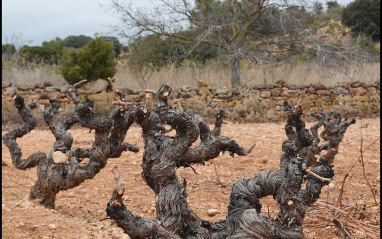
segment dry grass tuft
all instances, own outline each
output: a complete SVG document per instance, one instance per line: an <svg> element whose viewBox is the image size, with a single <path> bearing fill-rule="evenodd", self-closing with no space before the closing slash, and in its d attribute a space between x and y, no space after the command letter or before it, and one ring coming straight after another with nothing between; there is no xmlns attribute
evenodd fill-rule
<svg viewBox="0 0 382 239"><path fill-rule="evenodd" d="M242 83L248 87L261 86L265 84L272 84L280 80L284 80L289 84L299 86L321 83L326 86L335 86L337 82L346 81L350 82L355 81L360 81L369 84L380 80L380 70L379 63L353 63L341 68L337 67L325 67L321 65L305 63L301 63L294 66L286 65L277 68L273 67L255 67L243 64L241 71ZM174 89L187 85L193 87L198 87L200 81L205 82L209 87L217 89L225 87L230 88L230 69L213 64L195 67L190 66L177 68L173 65L166 66L157 71L153 71L146 69L139 73L133 73L126 64L119 64L117 72L114 78L116 78L116 85L120 87L126 87L137 90L148 88L157 89L162 83L172 85Z"/></svg>
<svg viewBox="0 0 382 239"><path fill-rule="evenodd" d="M22 123L22 120L19 114L18 113L17 108L14 106L13 101L3 98L2 101L2 124L9 122L20 124Z"/></svg>
<svg viewBox="0 0 382 239"><path fill-rule="evenodd" d="M64 79L57 71L57 66L53 66L42 62L29 62L25 60L21 59L17 59L16 61L2 61L2 82L10 82L14 84L23 83L28 83L33 84L46 82L51 82L53 86L61 86L66 84Z"/></svg>
<svg viewBox="0 0 382 239"><path fill-rule="evenodd" d="M300 63L294 66L290 65L284 65L280 67L255 67L248 64L244 63L241 70L242 84L248 87L260 86L266 84L273 84L279 80L283 80L292 85L300 86L318 83L328 86L335 86L336 83L342 81L359 81L367 83L373 83L380 80L380 70L379 63L358 63L354 62L344 67L326 67L312 63ZM201 66L190 65L183 67L177 67L174 65L170 65L163 67L158 70L145 69L140 72L132 71L124 61L118 61L117 72L114 77L116 80L116 86L121 87L126 87L136 90L142 90L146 88L156 89L162 84L169 84L175 89L180 88L186 85L193 87L198 87L200 81L205 82L209 87L217 89L225 87L230 88L230 69L216 63L212 63ZM60 86L66 84L62 76L58 74L57 67L43 63L32 63L20 60L16 63L12 61L6 61L2 63L2 72L3 82L22 83L40 83L45 81L49 81L55 86Z"/></svg>

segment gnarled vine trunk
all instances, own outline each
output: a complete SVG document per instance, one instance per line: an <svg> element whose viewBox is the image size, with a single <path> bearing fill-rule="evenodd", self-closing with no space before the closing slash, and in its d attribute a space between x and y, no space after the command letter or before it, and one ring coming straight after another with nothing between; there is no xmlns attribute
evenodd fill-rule
<svg viewBox="0 0 382 239"><path fill-rule="evenodd" d="M327 185L334 174L332 162L334 154L347 128L354 120L340 125L337 119L334 124L320 122L312 127L310 133L301 117L302 111L298 104L295 108L286 103L284 108L288 115L288 119L285 129L287 138L282 145L282 153L280 159L280 169L276 171L263 171L252 178L239 180L233 185L228 208L228 215L226 219L213 223L201 220L189 207L186 198L186 180L181 185L176 176L176 165L185 166L194 163L201 163L207 160L218 156L218 152L226 150L241 155L245 155L247 151L231 139L227 139L228 144L224 146L224 140L210 131L207 124L197 115L189 115L180 109L174 109L167 106L167 97L171 92L171 87L165 86L155 93L156 111L141 106L135 109L135 115L136 121L142 128L145 144L142 176L150 188L155 192L157 211L156 221L148 219L139 227L152 229L144 232L147 238L163 238L155 233L160 228L168 233L167 237L195 238L303 238L302 224L307 207L311 206L319 197L323 186ZM110 217L116 219L118 224L133 238L140 235L127 228L126 223L133 227L137 225L126 222L134 218L121 201L113 204L117 197L116 190L107 208L107 212ZM269 218L261 214L261 206L260 199L271 194L276 200L280 208L277 219ZM319 141L317 131L320 126L324 126L325 139L332 142L318 145ZM164 124L170 124L176 131L176 136L170 137L165 135ZM315 155L314 167L310 169L308 159L298 156L311 154ZM190 147L199 134L201 139L201 145L194 147ZM336 131L336 137L332 136L330 127L340 127L341 131ZM316 154L325 149L329 152L323 155ZM121 215L121 211L128 215L125 219ZM302 183L306 183L305 189L301 189ZM231 146L236 149L226 148Z"/></svg>
<svg viewBox="0 0 382 239"><path fill-rule="evenodd" d="M56 140L48 155L38 151L23 161L21 150L16 140L34 129L36 121L31 112L37 105L33 103L26 104L21 96L15 97L15 105L23 120L23 125L6 133L3 138L5 145L9 148L14 166L21 170L38 166L38 180L31 190L30 199L40 199L45 206L53 208L57 192L78 186L87 179L93 178L106 164L109 158L120 157L122 152L128 150L135 152L139 150L136 146L123 142L129 127L134 121L141 127L145 146L142 164L142 177L155 194L156 210L157 214L155 219L147 219L134 216L123 203L124 186L116 168L112 170L117 182L112 198L107 206L107 214L133 238L212 238L216 239L231 238L303 238L302 224L307 208L317 201L324 186L329 184L330 180L334 175L333 166L334 159L346 130L355 120L349 120L346 113L343 122L340 114L333 112L326 114L322 112L310 113L319 120L309 131L301 117L302 113L300 102L295 106L283 105L288 117L285 129L287 139L282 143L279 170L275 171L265 170L249 179L240 179L233 185L228 206L228 216L224 219L214 223L203 220L196 215L187 202L186 181L180 182L176 174L176 167L188 167L196 163L203 163L218 156L220 152L228 151L232 155L237 154L241 156L247 155L253 148L246 149L230 138L220 135L223 115L222 110L218 113L215 124L215 128L211 131L208 125L199 115L186 113L183 109L177 109L168 106L167 99L173 89L166 85L153 93L155 101L155 110L123 102L106 117L95 116L93 112L94 103L85 94L85 101L81 102L77 96L77 86L69 92L76 106L74 115L58 126L54 120L54 115L58 113L59 103L54 97L50 99L51 107L45 111L44 118ZM73 139L68 131L75 123L95 131L95 141L90 149L72 148ZM261 214L261 198L271 195L275 198L280 210L276 218L269 218ZM67 162L56 163L56 154L68 155ZM167 136L165 128L166 124L176 131L175 136ZM199 136L201 141L200 145L192 146ZM84 158L89 158L89 163L80 163ZM319 127L325 127L319 136ZM305 182L305 189L301 188Z"/></svg>
<svg viewBox="0 0 382 239"><path fill-rule="evenodd" d="M51 107L46 110L44 114L44 120L48 125L56 140L48 155L41 152L36 152L23 161L21 150L16 140L34 129L36 125L36 120L32 114L31 110L37 107L34 103L25 104L22 96L18 95L15 100L15 105L25 124L17 128L6 133L3 138L5 145L9 148L13 164L17 168L23 170L37 166L38 170L38 178L36 183L32 188L30 192L30 199L40 199L42 204L47 207L54 208L56 194L60 191L76 187L86 180L94 177L106 164L108 159L114 157L119 157L123 151L129 150L137 153L140 149L134 145L123 143L127 131L134 119L130 112L127 118L124 116L125 112L123 108L115 108L108 117L96 117L93 113L94 102L90 100L87 96L85 102L81 103L77 96L77 87L69 92L76 104L76 111L75 115L65 120L63 124L57 126L53 118L59 108L59 101L54 98L50 99ZM77 123L84 127L95 130L95 139L91 149L72 148L73 139L71 135L67 130L72 126ZM55 163L55 153L58 152L67 156L67 162ZM84 158L89 158L89 163L80 163Z"/></svg>

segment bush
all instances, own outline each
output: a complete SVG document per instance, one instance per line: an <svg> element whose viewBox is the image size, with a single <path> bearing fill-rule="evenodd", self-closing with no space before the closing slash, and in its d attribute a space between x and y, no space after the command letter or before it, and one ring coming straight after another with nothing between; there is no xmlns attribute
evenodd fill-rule
<svg viewBox="0 0 382 239"><path fill-rule="evenodd" d="M14 55L12 54L16 53L16 49L14 45L12 44L4 44L6 45L2 45L2 54L7 54Z"/></svg>
<svg viewBox="0 0 382 239"><path fill-rule="evenodd" d="M133 54L129 58L129 63L133 66L139 69L143 68L145 66L149 65L158 68L162 67L168 63L167 54L168 48L165 40L158 36L149 36L144 38L139 38L129 45L129 48Z"/></svg>
<svg viewBox="0 0 382 239"><path fill-rule="evenodd" d="M83 47L91 41L92 41L92 38L88 36L82 35L77 35L79 36L71 35L73 36L69 36L66 38L64 40L65 47L68 47L78 49ZM107 41L113 43L115 53L115 57L116 56L120 55L121 51L121 45L119 41L116 37L110 36L101 36Z"/></svg>
<svg viewBox="0 0 382 239"><path fill-rule="evenodd" d="M61 62L61 73L66 81L70 84L74 84L78 82L81 78L86 79L89 81L93 81L99 79L105 79L108 77L113 77L116 72L116 63L114 59L114 53L113 44L107 41L102 37L97 37L91 41L81 49L65 48Z"/></svg>
<svg viewBox="0 0 382 239"><path fill-rule="evenodd" d="M340 6L338 2L336 1L327 1L327 6L328 10L339 7Z"/></svg>
<svg viewBox="0 0 382 239"><path fill-rule="evenodd" d="M12 44L4 44L6 45L2 45L2 59L4 60L8 60L16 53L16 49L14 45Z"/></svg>
<svg viewBox="0 0 382 239"><path fill-rule="evenodd" d="M64 40L65 47L69 47L78 49L83 47L91 41L92 39L91 37L82 35L77 36L71 35L73 36L69 36L66 38Z"/></svg>
<svg viewBox="0 0 382 239"><path fill-rule="evenodd" d="M216 58L218 55L218 47L201 44L195 47L194 45L188 45L178 40L171 38L165 38L157 36L139 37L129 45L129 48L131 53L129 60L130 65L139 69L140 69L146 66L151 66L155 68L159 68L168 64L174 64L179 67L179 66L186 65L190 62L196 62L204 64L210 59ZM184 31L178 34L187 37L193 34L198 34L193 29L188 31Z"/></svg>
<svg viewBox="0 0 382 239"><path fill-rule="evenodd" d="M42 43L42 46L30 46L24 45L20 50L20 54L21 54L29 61L40 60L44 60L46 63L51 64L56 64L58 63L58 59L62 56L63 53L64 43L61 39L57 37L55 40L52 40L48 42L46 41Z"/></svg>
<svg viewBox="0 0 382 239"><path fill-rule="evenodd" d="M342 14L342 20L343 24L351 28L352 28L352 32L353 36L358 36L359 34L363 34L367 36L371 36L374 41L380 40L380 0L356 0L350 3L343 9Z"/></svg>
<svg viewBox="0 0 382 239"><path fill-rule="evenodd" d="M64 48L63 56L61 60L61 73L66 81L71 84L78 82L81 76L81 69L78 62L78 54L79 56L78 50L71 48Z"/></svg>

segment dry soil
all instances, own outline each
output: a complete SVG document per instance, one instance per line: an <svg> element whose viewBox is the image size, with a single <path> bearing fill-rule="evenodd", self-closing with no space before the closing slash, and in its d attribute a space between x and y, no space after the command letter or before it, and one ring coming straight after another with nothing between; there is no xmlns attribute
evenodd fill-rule
<svg viewBox="0 0 382 239"><path fill-rule="evenodd" d="M110 198L115 184L111 170L117 164L126 186L125 203L132 212L143 217L155 218L154 194L145 184L140 175L143 150L138 153L126 152L118 159L110 159L105 167L94 179L88 180L76 188L58 193L56 201L56 210L46 209L37 202L27 200L29 191L36 181L36 168L25 171L15 169L11 162L8 148L2 144L2 159L8 166L2 166L2 238L130 238L110 220L103 220L106 216L106 205ZM180 179L187 178L187 192L190 205L201 218L216 221L226 217L231 185L238 179L251 177L263 170L278 170L282 141L286 139L283 128L285 122L262 124L239 124L228 122L223 125L222 134L233 138L240 144L247 147L256 142L255 150L249 156L232 158L227 152L205 165L194 166L198 176L190 168L177 170ZM360 126L368 124L367 128L363 129L364 146L369 145L380 137L380 123L379 119L358 119L356 124L349 127L341 144L334 163L335 177L331 187L324 187L320 201L337 201L342 179L359 156L360 142ZM355 207L363 207L356 203L362 201L367 205L365 222L373 221L379 225L379 207L375 206L370 188L366 185L360 164L358 163L345 185L343 203L355 203ZM47 154L55 140L49 130L36 129L18 140L25 157L39 150ZM321 223L313 223L313 214L308 210L304 228L306 238L344 238L334 224L324 219L319 219ZM378 141L364 153L366 175L373 188L377 189L378 204L379 202L380 146ZM74 138L74 147L90 147L94 138L94 134L85 129L78 128L70 130ZM274 216L278 209L272 196L261 199L264 214ZM136 142L139 147L143 148L140 128L134 125L129 131L125 141L132 143ZM218 209L220 213L213 217L207 215L207 209ZM353 231L353 238L361 238L365 235ZM225 188L218 183L217 178L221 181ZM313 123L306 123L309 128ZM2 131L3 136L7 131Z"/></svg>

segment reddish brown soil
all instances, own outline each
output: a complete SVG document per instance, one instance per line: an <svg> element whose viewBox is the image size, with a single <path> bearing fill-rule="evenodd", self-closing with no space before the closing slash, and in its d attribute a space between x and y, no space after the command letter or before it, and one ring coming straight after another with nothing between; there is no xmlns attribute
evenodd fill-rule
<svg viewBox="0 0 382 239"><path fill-rule="evenodd" d="M14 168L11 162L8 147L2 146L3 161L9 165L2 167L2 238L130 238L110 220L99 221L106 217L106 205L111 196L115 184L111 170L117 164L127 187L125 203L134 214L153 219L155 214L154 203L154 194L145 184L141 177L141 167L142 151L136 154L127 151L119 159L110 159L107 165L94 179L86 181L78 187L58 194L56 202L56 210L45 209L37 202L30 202L26 199L32 186L36 180L36 168L25 171L21 171ZM232 184L238 179L251 177L263 170L277 170L281 151L281 143L286 137L283 129L284 123L254 124L240 124L228 123L223 125L222 134L233 138L240 144L246 146L256 143L255 149L249 156L232 158L227 153L214 160L219 179L227 187L223 189L217 181L213 163L193 167L199 175L194 174L190 168L184 169L178 169L178 176L187 178L187 190L190 205L200 217L213 221L225 218ZM359 156L360 142L360 125L370 124L367 128L363 129L364 145L369 145L380 136L380 124L379 119L361 119L354 125L350 126L343 140L335 160L335 176L332 188L324 187L320 201L337 201L342 180L347 172ZM379 226L379 207L375 206L370 188L366 185L360 164L352 171L352 177L346 182L343 203L355 203L363 199L367 206L365 223L374 220ZM18 140L25 157L39 150L47 154L55 139L48 130L35 130ZM324 219L319 219L319 223L312 223L313 219L312 213L308 210L304 228L306 238L344 238L334 224ZM379 189L380 159L380 149L379 141L364 153L366 172L366 176L375 189ZM90 147L95 136L84 129L75 129L71 131L75 141L73 146ZM274 216L278 209L272 197L262 199L264 214L268 214L268 205L270 216ZM135 126L128 131L127 142L136 142L139 138L138 146L143 147L140 129ZM211 208L218 209L220 213L213 217L207 216L207 210ZM353 230L353 238L364 238L364 234ZM323 218L329 215L322 214ZM313 124L308 122L309 127ZM7 132L3 130L2 135Z"/></svg>

